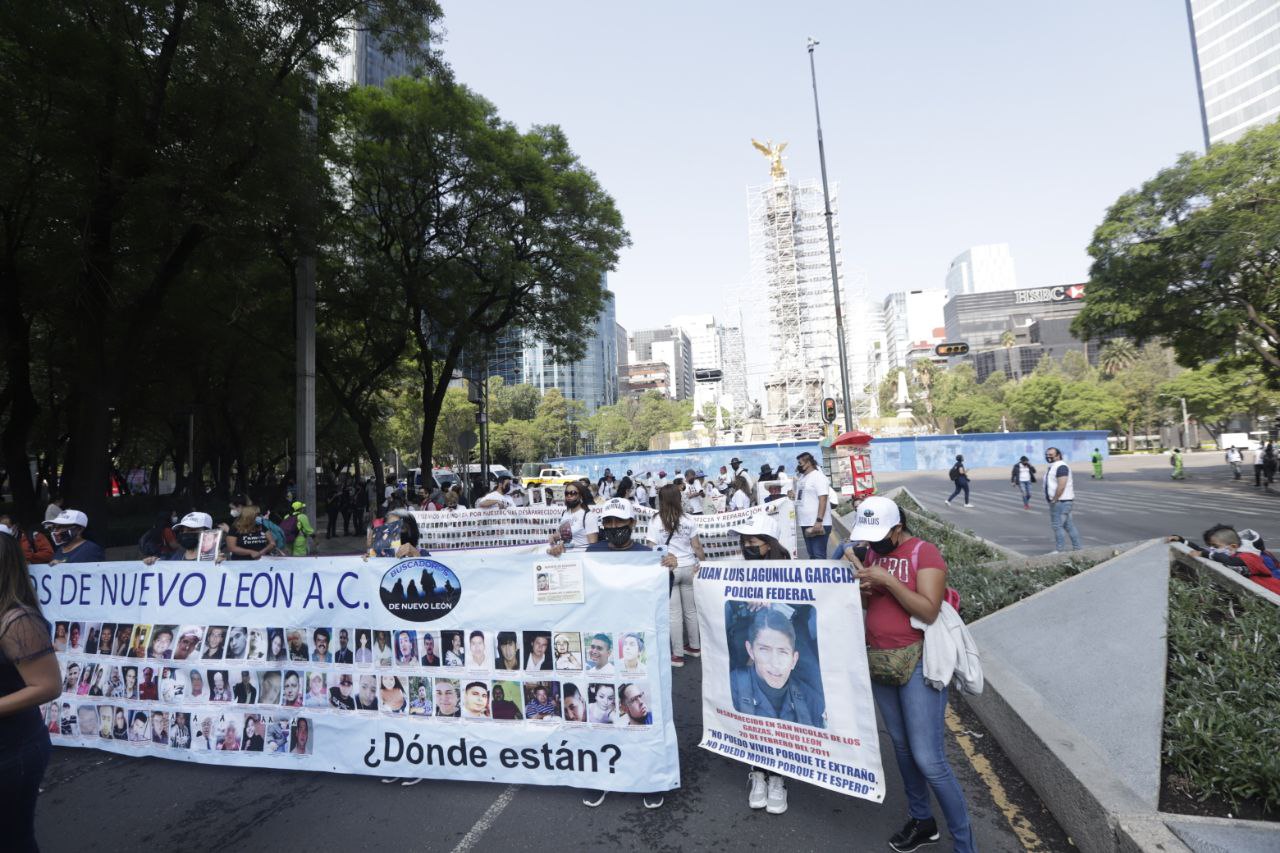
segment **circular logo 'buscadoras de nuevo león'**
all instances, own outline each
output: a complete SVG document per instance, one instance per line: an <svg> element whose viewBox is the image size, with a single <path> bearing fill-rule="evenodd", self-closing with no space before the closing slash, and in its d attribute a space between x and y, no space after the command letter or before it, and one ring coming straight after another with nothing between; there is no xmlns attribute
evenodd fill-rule
<svg viewBox="0 0 1280 853"><path fill-rule="evenodd" d="M456 607L461 597L461 583L453 571L437 561L423 558L400 561L384 574L380 584L380 597L383 605L389 613L399 618L416 622L430 622L444 617Z"/></svg>

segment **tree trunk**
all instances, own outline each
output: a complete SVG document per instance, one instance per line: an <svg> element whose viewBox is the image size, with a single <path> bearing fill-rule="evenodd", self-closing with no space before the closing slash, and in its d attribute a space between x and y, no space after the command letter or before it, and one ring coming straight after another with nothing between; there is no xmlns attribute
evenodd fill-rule
<svg viewBox="0 0 1280 853"><path fill-rule="evenodd" d="M8 473L17 516L26 527L42 522L43 518L30 472L28 445L31 429L40 410L33 393L31 383L30 326L15 297L3 310L5 339L4 355L8 365L6 394L9 398L6 424L0 434L0 455ZM10 286L4 289L16 291L16 283L11 275L5 275Z"/></svg>

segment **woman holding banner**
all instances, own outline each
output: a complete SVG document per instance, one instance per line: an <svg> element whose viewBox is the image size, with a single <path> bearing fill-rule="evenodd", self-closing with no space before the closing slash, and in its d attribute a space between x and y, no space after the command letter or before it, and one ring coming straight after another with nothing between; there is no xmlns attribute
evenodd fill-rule
<svg viewBox="0 0 1280 853"><path fill-rule="evenodd" d="M667 549L660 563L671 571L671 582L669 608L671 653L671 665L676 668L684 666L684 656L700 657L699 629L693 582L700 562L705 556L694 519L684 513L680 486L669 484L658 490L658 516L650 526L648 532L649 541Z"/></svg>
<svg viewBox="0 0 1280 853"><path fill-rule="evenodd" d="M558 530L551 535L551 543L547 553L553 556L560 556L567 547L583 548L599 539L599 526L597 518L589 513L587 501L590 495L584 497L583 488L580 483L571 483L565 486L564 497L565 507Z"/></svg>
<svg viewBox="0 0 1280 853"><path fill-rule="evenodd" d="M35 850L34 813L40 784L51 753L49 735L42 722L38 706L59 696L62 677L50 638L50 627L43 617L33 583L28 574L27 562L18 541L10 536L0 534L0 824L4 829L4 846L17 850Z"/></svg>
<svg viewBox="0 0 1280 853"><path fill-rule="evenodd" d="M941 807L957 851L975 850L965 798L945 756L943 722L948 690L937 690L925 682L922 671L923 632L911 626L912 617L931 625L937 617L945 594L947 566L936 546L914 537L896 503L886 497L872 496L861 502L850 540L868 543L864 558L859 559L857 547L847 549L843 557L853 565L863 593L868 659L874 696L892 741L908 799L909 821L889 842L890 849L906 852L939 839L937 826L930 809L930 790Z"/></svg>

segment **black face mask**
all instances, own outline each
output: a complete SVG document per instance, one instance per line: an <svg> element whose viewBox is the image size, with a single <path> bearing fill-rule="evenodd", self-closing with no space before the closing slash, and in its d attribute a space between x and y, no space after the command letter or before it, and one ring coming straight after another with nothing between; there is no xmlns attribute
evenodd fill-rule
<svg viewBox="0 0 1280 853"><path fill-rule="evenodd" d="M893 552L897 546L893 542L891 537L886 537L879 541L869 543L870 549L880 556L885 556Z"/></svg>
<svg viewBox="0 0 1280 853"><path fill-rule="evenodd" d="M615 548L624 548L630 543L631 539L632 529L630 525L622 525L624 526L608 527L602 528L601 530L607 542Z"/></svg>
<svg viewBox="0 0 1280 853"><path fill-rule="evenodd" d="M177 535L177 541L182 548L186 550L193 550L198 546L201 534L198 532L185 532Z"/></svg>
<svg viewBox="0 0 1280 853"><path fill-rule="evenodd" d="M769 545L762 545L753 548L751 547L743 546L743 557L747 560L763 560L768 558Z"/></svg>
<svg viewBox="0 0 1280 853"><path fill-rule="evenodd" d="M566 507L571 508L575 507L579 504L579 499L575 496L570 496L565 498L565 503Z"/></svg>

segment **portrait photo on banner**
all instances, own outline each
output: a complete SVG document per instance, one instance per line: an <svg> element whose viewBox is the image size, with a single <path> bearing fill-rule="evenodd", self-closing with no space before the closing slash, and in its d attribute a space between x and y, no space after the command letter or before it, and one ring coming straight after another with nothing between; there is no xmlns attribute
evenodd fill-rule
<svg viewBox="0 0 1280 853"><path fill-rule="evenodd" d="M826 709L817 642L817 609L811 605L772 604L730 600L725 603L725 640L729 655L729 686L734 708L737 712L820 728L826 728Z"/></svg>

